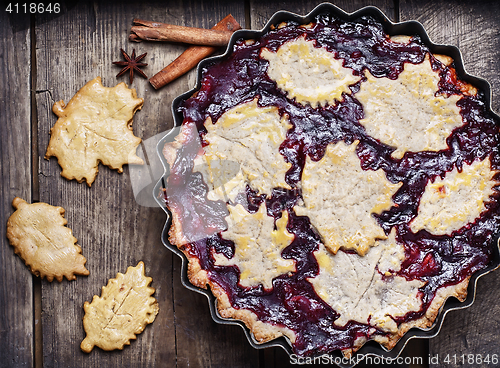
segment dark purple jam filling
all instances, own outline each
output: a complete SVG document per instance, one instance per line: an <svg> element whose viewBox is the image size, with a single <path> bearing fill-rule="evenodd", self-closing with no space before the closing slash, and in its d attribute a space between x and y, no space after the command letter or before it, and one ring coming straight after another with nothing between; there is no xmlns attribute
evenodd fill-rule
<svg viewBox="0 0 500 368"><path fill-rule="evenodd" d="M225 203L208 201L206 197L207 189L200 174L192 171L195 150L186 143L171 170L168 180L167 204L182 216L183 231L192 242L183 248L199 259L202 268L208 271L210 279L226 291L233 306L251 310L263 321L289 328L295 332L294 352L301 355L310 355L341 349L351 348L358 337L385 333L370 326L351 321L343 328L335 326L336 312L318 297L307 278L318 275L318 265L313 255L320 242L307 217L297 217L292 209L301 193L297 187L307 155L317 161L323 156L327 145L342 140L348 143L359 140L357 152L364 170L383 169L390 181L404 183L393 198L395 206L378 216L379 223L387 233L395 226L398 241L404 244L407 257L399 274L409 279L420 279L427 283L421 290L423 297L422 309L394 320L400 323L421 317L426 311L438 288L458 283L490 263L495 232L500 228L500 208L497 194L479 219L450 235L436 236L423 230L413 235L408 224L416 216L419 202L428 181L466 163L489 156L494 170L500 170L499 135L498 120L487 108L482 94L462 97L458 104L465 125L457 128L447 140L449 149L438 152L408 152L400 161L390 157L393 149L368 136L359 121L364 115L362 106L355 98L359 83L351 87L353 95L343 95L343 100L335 105L318 108L303 106L287 97L266 74L268 62L258 57L263 46L273 51L285 42L303 36L344 60L343 65L352 69L355 75L363 75L366 68L374 76L396 79L406 63L421 63L429 50L416 36L408 44L394 43L387 37L381 25L371 18L363 17L352 22L346 22L327 15L319 15L311 29L292 23L269 32L250 45L243 40L237 42L232 53L222 61L215 62L204 70L200 90L180 105L179 110L184 116L184 124L195 123L202 140L206 130L203 125L208 116L215 122L224 112L257 96L260 106L277 106L281 115L287 114L293 126L279 150L292 166L285 178L293 190L275 188L268 199L247 187L246 198L237 198L249 203L249 211L256 211L265 200L269 215L279 218L283 210L289 210L288 230L296 236L294 242L284 250L282 256L296 261L296 272L292 275L282 275L273 280L273 290L266 290L262 287L244 288L238 284L239 274L237 267L216 266L211 254L215 251L231 258L234 253L234 243L221 238L220 233L226 226L224 218L228 214ZM430 57L435 70L442 69L439 93L462 94L464 84L457 79L453 67L445 67L437 59Z"/></svg>

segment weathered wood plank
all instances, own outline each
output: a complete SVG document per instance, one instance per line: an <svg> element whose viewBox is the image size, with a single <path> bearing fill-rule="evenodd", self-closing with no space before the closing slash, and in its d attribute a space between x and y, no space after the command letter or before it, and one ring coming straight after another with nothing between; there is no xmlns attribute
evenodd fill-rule
<svg viewBox="0 0 500 368"><path fill-rule="evenodd" d="M159 239L165 216L160 210L140 206L135 202L128 171L121 175L102 167L96 181L91 189L82 184L67 181L59 176L60 170L55 159L40 161L40 184L41 200L66 207L68 220L87 258L91 276L69 283L53 284L43 283L45 367L72 366L163 366L177 359L178 366L257 366L258 354L249 347L241 330L234 326L220 326L212 322L205 297L182 288L179 279L179 260L175 258L172 265L172 255L162 248ZM114 76L119 69L111 65L111 61L120 59L119 48L148 52L146 73L150 76L160 70L181 52L182 46L150 43L128 44L127 36L132 18L137 17L184 25L209 27L230 11L240 23L244 24L243 3L199 3L195 1L182 3L112 4L80 4L55 22L45 22L43 17L39 18L37 33L38 63L37 101L40 124L38 133L40 138L39 157L43 157L49 138L48 131L57 118L49 111L54 100L67 100L87 81L101 74L106 87L116 84ZM84 336L81 323L83 302L99 292L108 279L141 259L145 261L149 275L153 277L161 310L156 321L123 352L105 353L97 349L88 356L79 351L79 343ZM471 73L485 77L493 84L495 109L499 106L495 98L495 86L500 84L493 73L496 57L478 60L484 52L472 53L474 45L490 56L497 48L498 26L482 30L492 38L491 43L476 45L481 39L464 38L460 35L481 19L493 19L494 9L487 5L476 13L470 13L464 4L458 18L448 15L448 2L441 2L437 9L430 3L419 10L414 3L401 1L401 17L428 19L430 13L440 13L441 17L428 23L437 30L437 38L443 24L459 36L456 40L471 50L469 62L465 54L466 67ZM144 107L134 120L134 132L145 140L172 126L170 107L172 98L194 86L195 76L192 72L156 93L146 81L138 77L134 83L139 96L146 99ZM305 14L318 4L310 2L281 2L258 4L250 1L250 22L252 29L260 28L275 11L283 9ZM271 349L261 353L265 366L283 366L289 359L281 350ZM337 5L349 12L374 3L339 1ZM394 18L393 2L375 2L390 18ZM436 42L451 42L445 39L439 40L429 32ZM456 330L448 333L452 341ZM2 131L2 156L5 149ZM484 306L495 297L488 296ZM497 319L491 326L491 330L498 325ZM10 201L3 207L10 211ZM3 179L5 170L0 162ZM481 309L477 313L492 313ZM479 73L472 70L479 65ZM407 4L415 13L408 12ZM444 329L437 341L443 338ZM17 135L18 141L26 143ZM476 8L479 4L469 5Z"/></svg>
<svg viewBox="0 0 500 368"><path fill-rule="evenodd" d="M205 366L205 356L212 355L211 364L220 367L221 361L238 355L246 366L253 366L258 354L246 344L232 345L221 351L212 341L245 339L240 329L221 329L213 333L207 305L194 302L198 296L180 285L178 269L174 274L172 285L172 254L161 246L160 235L166 217L160 209L139 206L134 199L128 168L122 176L102 166L92 188L61 178L56 159L48 161L41 160L40 190L42 200L66 207L68 220L88 260L89 277L54 285L43 284L44 362L47 367L77 366L82 367L104 366L109 367L158 366L187 364ZM110 64L120 58L119 47L129 51L134 47L138 53L148 52L145 62L150 64L144 70L150 76L160 70L177 56L185 47L178 45L152 43L130 44L127 39L132 19L136 17L184 25L194 25L208 28L230 12L243 24L243 3L153 3L145 4L80 4L55 22L41 23L37 29L38 85L38 101L40 147L39 156L43 157L49 138L49 130L56 119L49 110L55 100L63 99L67 102L78 89L95 76L101 75L106 86L117 84L114 75L120 70ZM160 313L155 321L141 336L122 352L107 353L96 349L88 356L80 352L79 344L84 335L81 322L83 302L99 292L102 285L118 271L124 272L127 266L136 264L141 259L145 261L148 275L152 276L160 306ZM144 139L160 134L172 125L170 106L172 98L194 86L194 72L186 76L157 92L147 82L138 77L133 82L139 96L145 98L144 108L134 117L134 133ZM181 324L178 328L173 323L185 319L192 321L197 339L195 349L189 332ZM173 293L176 300L187 301L179 317L174 316ZM155 158L149 151L149 161Z"/></svg>
<svg viewBox="0 0 500 368"><path fill-rule="evenodd" d="M50 136L49 131L57 119L51 112L52 103L61 99L66 102L88 81L100 74L104 85L110 87L122 81L129 82L126 76L117 81L115 77L119 69L111 63L122 58L118 49L123 48L130 53L134 47L138 53L148 52L145 62L150 64L144 70L149 75L160 69L178 54L183 47L154 44L130 44L127 39L133 17L152 19L167 13L172 6L149 4L88 3L82 2L53 22L45 22L41 16L37 25L37 58L38 64L37 97L39 121L40 200L65 207L68 221L83 250L90 274L75 281L42 285L44 367L158 367L175 361L175 333L172 303L172 254L161 245L161 232L166 218L162 209L140 206L135 199L127 166L123 175L102 166L92 187L62 178L56 159L43 160ZM104 352L97 348L90 354L80 352L79 344L85 335L82 324L84 301L91 301L93 294L100 294L101 287L118 272L125 272L128 266L137 264L141 260L145 261L147 275L152 277L160 310L155 322L146 328L140 336L121 352ZM144 108L134 117L134 133L145 140L166 130L172 123L169 104L174 96L168 89L156 93L146 80L136 76L133 84L139 96L145 99Z"/></svg>
<svg viewBox="0 0 500 368"><path fill-rule="evenodd" d="M6 237L6 226L7 220L14 210L11 204L14 197L19 196L31 203L31 152L30 49L31 45L30 38L29 16L20 16L9 19L3 8L0 14L0 103L2 109L0 116L0 170L2 182L0 200L0 279L0 367L33 367L33 297L32 276L22 260L16 256Z"/></svg>
<svg viewBox="0 0 500 368"><path fill-rule="evenodd" d="M467 1L406 1L400 1L401 20L418 20L423 24L433 42L455 45L461 50L466 70L471 74L484 78L492 84L492 105L494 110L500 111L500 79L499 75L500 65L500 3L496 1L471 2ZM491 366L491 364L471 364L461 358L463 354L479 354L485 357L489 354L499 354L500 308L498 304L500 293L498 286L500 279L500 273L496 271L481 278L478 282L476 301L473 306L464 310L450 312L446 317L441 331L437 337L431 340L429 352L432 357L439 356L440 363L430 365L435 368L443 366L445 357L449 354L451 360L446 367L471 366ZM453 360L453 355L457 356L457 361Z"/></svg>

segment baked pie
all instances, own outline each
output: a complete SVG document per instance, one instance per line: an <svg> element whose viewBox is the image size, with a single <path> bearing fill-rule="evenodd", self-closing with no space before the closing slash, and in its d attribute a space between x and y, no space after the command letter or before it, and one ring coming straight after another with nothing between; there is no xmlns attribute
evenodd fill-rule
<svg viewBox="0 0 500 368"><path fill-rule="evenodd" d="M310 24L281 23L256 39L237 39L232 52L203 69L200 89L178 106L184 120L174 141L166 144L162 152L170 167L166 181L165 202L173 218L168 237L189 259L188 278L194 286L212 289L220 316L243 321L259 343L286 335L295 354L307 356L339 350L348 357L370 339L390 350L411 327L431 328L445 300L452 296L464 301L470 276L491 262L496 231L500 228L499 200L500 140L498 118L488 110L483 93L458 78L451 57L433 54L419 36L387 36L381 23L367 15L348 22L330 14L319 14Z"/></svg>

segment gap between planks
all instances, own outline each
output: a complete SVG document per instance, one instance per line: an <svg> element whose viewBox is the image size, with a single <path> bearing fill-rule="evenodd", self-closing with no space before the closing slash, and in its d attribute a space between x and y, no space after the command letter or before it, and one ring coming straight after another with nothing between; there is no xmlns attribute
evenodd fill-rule
<svg viewBox="0 0 500 368"><path fill-rule="evenodd" d="M39 160L38 149L38 121L36 97L37 64L36 59L36 38L35 29L36 19L33 13L30 17L30 102L31 130L30 134L31 140L31 193L32 203L39 202L40 198L38 175ZM32 276L33 292L33 360L34 368L43 368L43 333L41 320L42 314L42 295L41 278L34 275Z"/></svg>

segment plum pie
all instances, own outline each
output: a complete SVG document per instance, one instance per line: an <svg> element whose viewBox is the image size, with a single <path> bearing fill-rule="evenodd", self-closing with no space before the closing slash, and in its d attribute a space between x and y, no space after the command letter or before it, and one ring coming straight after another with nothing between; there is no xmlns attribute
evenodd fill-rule
<svg viewBox="0 0 500 368"><path fill-rule="evenodd" d="M259 343L286 336L295 354L308 356L340 350L347 358L371 339L390 350L411 327L431 328L448 296L464 301L470 276L490 264L500 223L499 203L500 137L498 118L488 109L483 92L458 77L452 57L432 53L419 36L388 36L378 20L367 15L348 21L329 14L319 14L308 24L285 22L274 26L257 39L237 39L230 53L203 68L200 88L177 107L183 119L178 136L162 149L170 170L166 180L165 203L172 216L168 240L189 259L188 276L192 285L209 289L215 295L220 316L243 321Z"/></svg>

